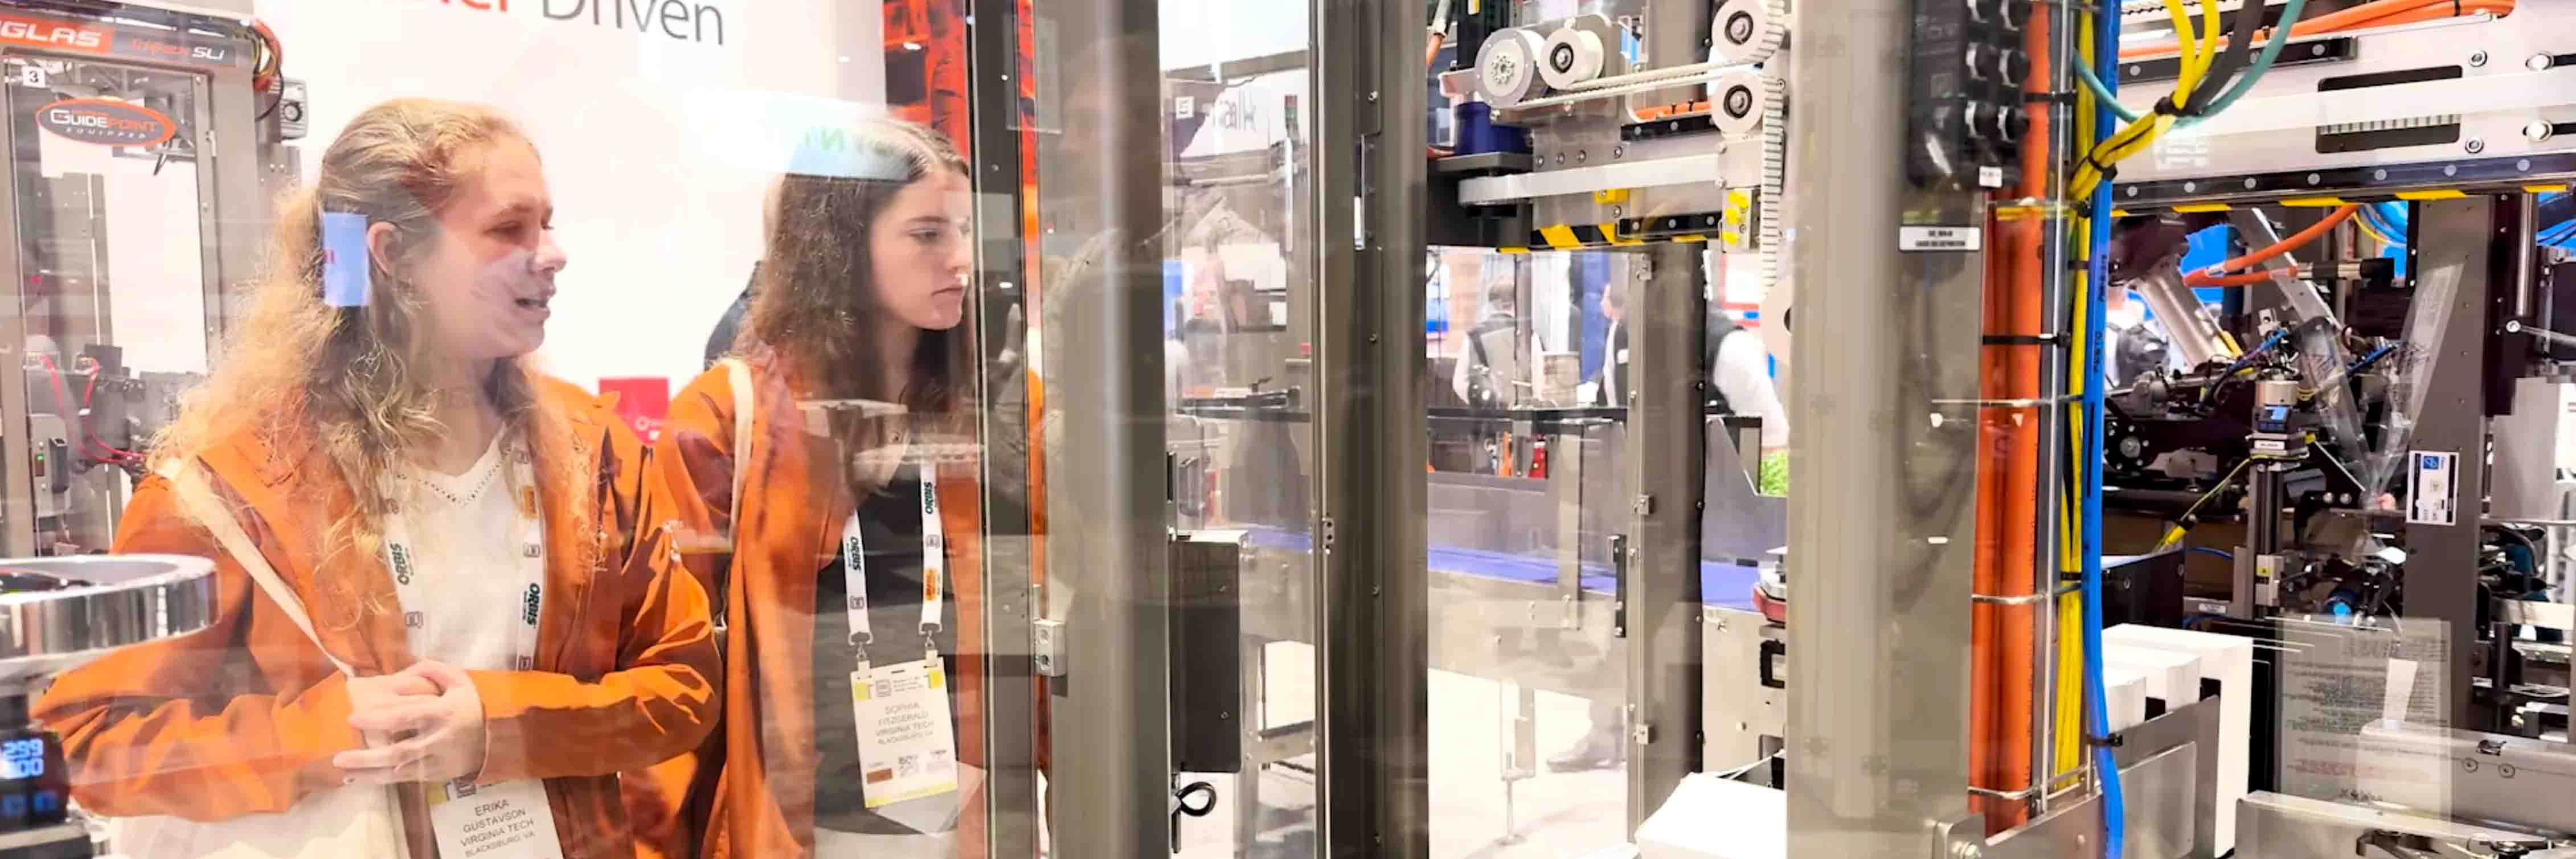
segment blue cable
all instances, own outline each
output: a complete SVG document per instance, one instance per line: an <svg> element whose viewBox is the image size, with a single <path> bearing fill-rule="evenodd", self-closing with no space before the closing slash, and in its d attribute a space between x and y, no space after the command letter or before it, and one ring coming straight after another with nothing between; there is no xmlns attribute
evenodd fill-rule
<svg viewBox="0 0 2576 859"><path fill-rule="evenodd" d="M2571 219L2541 230L2536 235L2538 244L2552 246L2560 246L2571 238L2576 238L2576 219Z"/></svg>
<svg viewBox="0 0 2576 859"><path fill-rule="evenodd" d="M2233 561L2234 557L2231 552L2211 547L2193 546L2188 548L2189 552L2209 555Z"/></svg>
<svg viewBox="0 0 2576 859"><path fill-rule="evenodd" d="M2286 328L2276 330L2255 348L2246 352L2219 375L2220 379L2224 380L2262 354L2281 342L2289 330Z"/></svg>
<svg viewBox="0 0 2576 859"><path fill-rule="evenodd" d="M2397 344L2393 343L2379 347L2347 368L2346 375L2357 373L2374 364L2383 357L2393 351Z"/></svg>
<svg viewBox="0 0 2576 859"><path fill-rule="evenodd" d="M2389 246L2393 248L2403 248L2407 246L2405 238L2405 228L2401 222L2392 222L2382 215L2376 205L2366 205L2357 210L2362 219L2374 230L2388 239Z"/></svg>
<svg viewBox="0 0 2576 859"><path fill-rule="evenodd" d="M2102 508L2104 391L2103 354L2105 298L2110 282L2107 267L2111 225L2111 187L2107 184L2092 195L2092 214L2088 226L2090 288L2085 291L2084 418L2083 494L2080 512L2084 664L2086 733L2102 792L2103 857L2122 859L2125 846L2125 804L2118 767L2108 745L2091 743L2089 737L2109 736L2103 657ZM2105 95L2116 95L2120 17L2115 14L2096 14L2094 55L2096 76L2107 83ZM2096 98L2095 145L2115 131L2114 98Z"/></svg>

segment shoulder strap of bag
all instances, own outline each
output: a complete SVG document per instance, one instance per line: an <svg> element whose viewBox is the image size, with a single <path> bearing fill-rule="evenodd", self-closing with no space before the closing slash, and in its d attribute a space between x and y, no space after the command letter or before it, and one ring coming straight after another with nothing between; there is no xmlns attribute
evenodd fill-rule
<svg viewBox="0 0 2576 859"><path fill-rule="evenodd" d="M728 510L729 541L734 547L733 559L739 559L742 549L740 516L749 468L746 458L752 429L754 394L749 366L740 359L728 357L719 362L726 370L733 397L732 490ZM728 611L731 561L715 570L715 586L711 595L712 621L721 647L729 631Z"/></svg>
<svg viewBox="0 0 2576 859"><path fill-rule="evenodd" d="M341 673L355 677L353 669L322 645L300 599L289 589L253 543L231 509L214 495L200 467L173 461L159 471L171 483L184 510L207 529L219 544Z"/></svg>

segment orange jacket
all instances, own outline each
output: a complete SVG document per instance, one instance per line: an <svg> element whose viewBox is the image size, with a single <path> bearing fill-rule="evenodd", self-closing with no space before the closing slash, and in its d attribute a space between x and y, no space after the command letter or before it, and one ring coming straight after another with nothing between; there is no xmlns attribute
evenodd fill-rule
<svg viewBox="0 0 2576 859"><path fill-rule="evenodd" d="M544 379L539 394L572 430L569 438L539 438L533 448L542 463L571 462L592 478L566 486L540 480L548 556L535 671L470 671L486 715L486 781L544 778L566 857L630 857L635 843L619 795L616 772L648 765L695 746L716 722L715 662L706 596L693 577L672 574L666 533L638 533L635 523L660 521L646 509L644 450L621 421L581 389ZM118 528L115 552L195 555L216 559L216 606L210 628L193 635L120 650L60 677L34 708L33 718L62 737L77 802L104 816L172 815L204 822L286 810L310 794L343 784L331 757L362 744L352 727L346 680L206 532L183 512L169 483L155 476L139 485ZM348 485L319 454L295 458L261 432L245 431L199 457L218 496L235 505L245 531L283 581L301 596L325 646L363 676L394 672L415 663L398 612L356 612L360 602L394 605L395 586L380 560L342 550L321 567L328 528L356 503ZM419 790L400 790L414 858L436 855ZM575 505L588 505L593 533L579 533Z"/></svg>
<svg viewBox="0 0 2576 859"><path fill-rule="evenodd" d="M669 493L660 508L676 518L675 535L711 537L727 550L684 553L684 565L709 586L728 565L724 719L720 734L696 755L670 761L625 779L631 808L685 822L703 814L703 830L692 833L677 825L647 833L646 853L687 856L692 835L706 859L797 859L813 855L815 753L811 715L814 667L810 663L816 573L836 557L840 525L856 504L834 454L816 450L836 444L807 432L795 399L766 358L749 359L756 392L745 487L738 514L731 515L735 467L735 396L727 369L718 366L690 383L671 402L656 461L657 490ZM936 468L949 583L957 606L956 718L960 761L981 766L981 598L981 501L973 462L944 462ZM982 856L982 797L977 791L961 814L957 855Z"/></svg>

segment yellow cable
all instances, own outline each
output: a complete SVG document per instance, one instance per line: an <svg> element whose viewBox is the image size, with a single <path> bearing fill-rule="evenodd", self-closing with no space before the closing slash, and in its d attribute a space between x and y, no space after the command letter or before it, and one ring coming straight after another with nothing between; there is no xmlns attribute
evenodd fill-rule
<svg viewBox="0 0 2576 859"><path fill-rule="evenodd" d="M2181 0L2163 0L2177 39L2179 65L2177 83L2177 90L2187 92L2196 79L2196 72L2201 60L2197 34L2193 28L2189 12Z"/></svg>
<svg viewBox="0 0 2576 859"><path fill-rule="evenodd" d="M2354 218L2349 221L2360 229L2363 233L2382 245L2382 249L2395 244L2394 242L2371 226L2368 218Z"/></svg>

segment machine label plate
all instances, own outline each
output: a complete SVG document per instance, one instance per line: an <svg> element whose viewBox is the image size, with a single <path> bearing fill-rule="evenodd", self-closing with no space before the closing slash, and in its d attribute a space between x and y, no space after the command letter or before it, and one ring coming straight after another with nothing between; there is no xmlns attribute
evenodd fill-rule
<svg viewBox="0 0 2576 859"><path fill-rule="evenodd" d="M177 132L176 123L168 116L139 104L103 99L72 99L54 102L37 110L37 124L46 131L76 142L113 146L153 147L169 139Z"/></svg>
<svg viewBox="0 0 2576 859"><path fill-rule="evenodd" d="M2457 524L2455 477L2458 456L2456 452L2419 451L2411 451L2412 473L2410 484L2408 523L2448 526Z"/></svg>
<svg viewBox="0 0 2576 859"><path fill-rule="evenodd" d="M1982 249L1982 230L1971 226L1909 226L1900 226L1898 236L1899 250L1906 252L1974 252Z"/></svg>
<svg viewBox="0 0 2576 859"><path fill-rule="evenodd" d="M95 19L33 15L14 11L0 15L0 43L72 53L121 56L149 61L207 68L251 68L250 43L247 39L229 39L207 34L173 32L169 29L134 26L117 27Z"/></svg>

